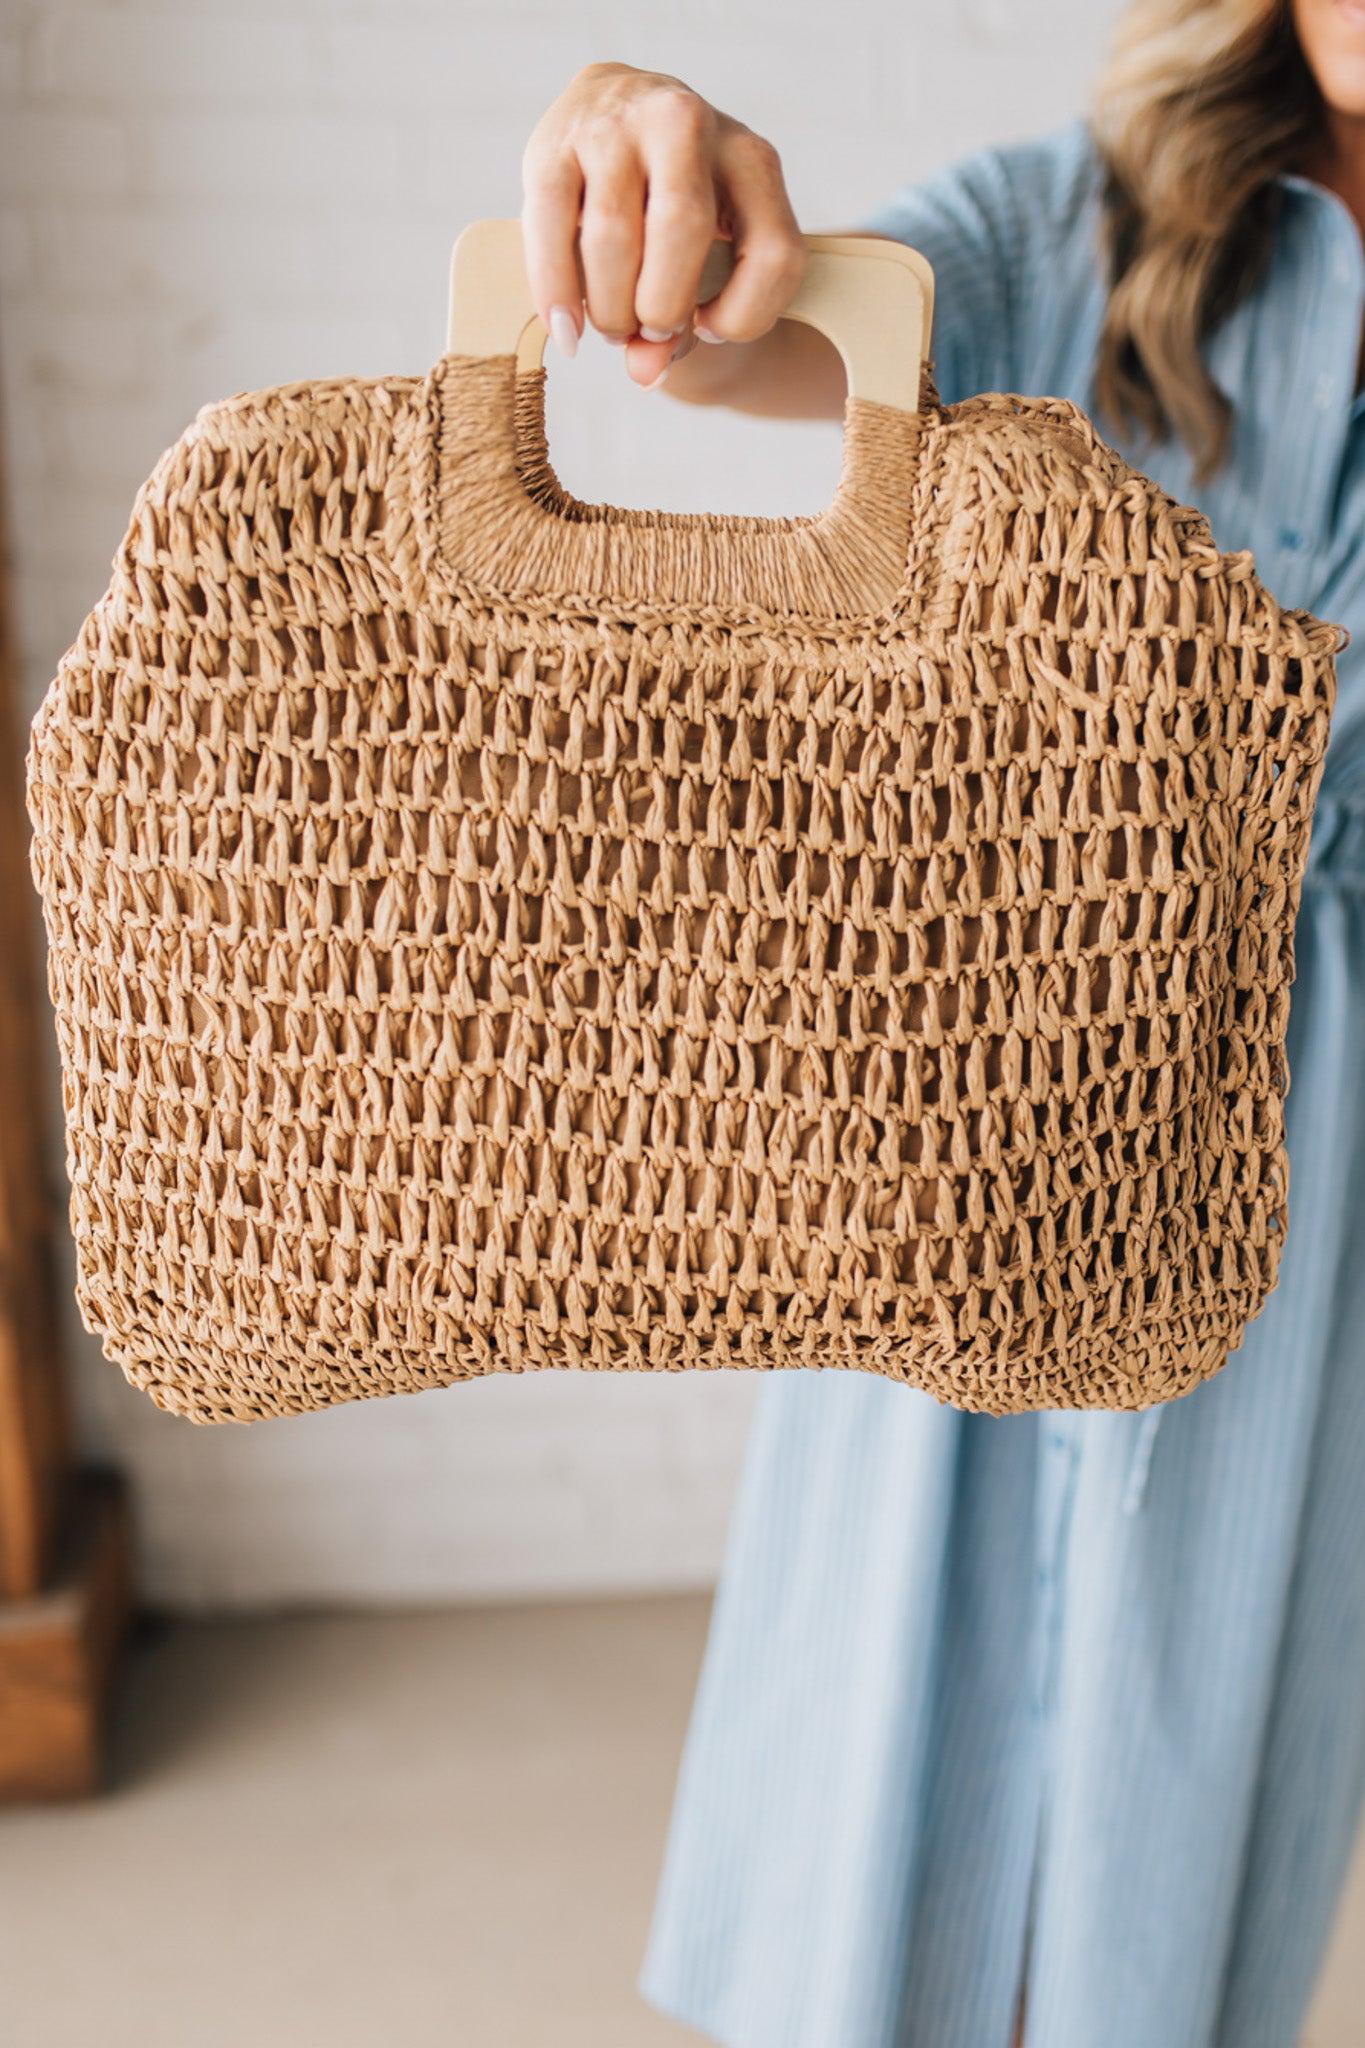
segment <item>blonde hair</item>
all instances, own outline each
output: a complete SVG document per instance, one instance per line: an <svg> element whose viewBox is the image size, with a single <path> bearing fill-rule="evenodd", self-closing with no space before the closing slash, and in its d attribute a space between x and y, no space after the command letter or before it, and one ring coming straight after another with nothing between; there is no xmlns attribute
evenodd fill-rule
<svg viewBox="0 0 1365 2048"><path fill-rule="evenodd" d="M1251 289L1266 259L1277 200L1276 174L1301 167L1311 148L1322 103L1297 41L1289 0L1136 0L1123 18L1107 71L1100 80L1092 127L1108 171L1104 226L1111 285L1095 368L1099 408L1121 424L1159 438L1174 431L1189 447L1205 477L1225 455L1233 408L1204 363L1200 347L1213 327Z"/></svg>

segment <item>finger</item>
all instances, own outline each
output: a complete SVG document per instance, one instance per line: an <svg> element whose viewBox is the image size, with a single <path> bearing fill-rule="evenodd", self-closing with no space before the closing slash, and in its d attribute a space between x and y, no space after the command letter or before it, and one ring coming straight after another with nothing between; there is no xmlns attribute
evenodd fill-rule
<svg viewBox="0 0 1365 2048"><path fill-rule="evenodd" d="M623 340L636 333L634 304L643 246L644 174L637 152L616 135L579 150L584 186L579 235L580 258L589 320L608 338Z"/></svg>
<svg viewBox="0 0 1365 2048"><path fill-rule="evenodd" d="M675 335L690 325L706 257L717 232L717 199L711 165L711 140L715 117L704 103L689 95L665 100L651 120L644 154L647 189L644 215L644 250L636 289L635 310L640 331L654 341Z"/></svg>
<svg viewBox="0 0 1365 2048"><path fill-rule="evenodd" d="M630 377L644 389L653 389L662 383L671 367L696 346L695 338L685 329L682 335L661 343L652 343L637 337L628 342L625 352L627 370Z"/></svg>
<svg viewBox="0 0 1365 2048"><path fill-rule="evenodd" d="M562 353L574 355L583 327L582 286L576 244L582 189L581 171L576 159L570 155L542 170L529 166L524 172L524 192L521 223L528 282L537 312Z"/></svg>
<svg viewBox="0 0 1365 2048"><path fill-rule="evenodd" d="M704 338L733 341L754 340L769 330L789 303L805 270L806 252L785 187L778 153L762 138L742 129L722 143L719 166L725 201L733 223L735 267L720 292L696 311L694 325Z"/></svg>

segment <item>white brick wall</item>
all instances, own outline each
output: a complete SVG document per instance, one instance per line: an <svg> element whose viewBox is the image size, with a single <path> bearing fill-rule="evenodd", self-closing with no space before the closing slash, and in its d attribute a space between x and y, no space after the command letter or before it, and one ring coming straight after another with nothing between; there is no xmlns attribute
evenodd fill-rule
<svg viewBox="0 0 1365 2048"><path fill-rule="evenodd" d="M0 15L0 366L26 702L31 707L102 583L136 486L202 402L230 391L312 375L424 369L441 345L449 241L468 218L517 210L520 150L533 119L580 63L609 55L677 73L773 137L783 152L800 217L809 228L843 227L901 182L978 143L1027 135L1078 109L1115 0L870 0L825 7L802 0L344 0L6 0ZM201 1431L160 1416L104 1363L72 1324L82 1417L91 1442L113 1448L137 1479L147 1589L173 1604L425 1598L706 1582L717 1562L752 1389L741 1377L505 1381L243 1431ZM551 431L560 473L579 494L717 510L806 511L827 497L839 467L834 429L695 418L624 386L616 358L603 347L551 372Z"/></svg>

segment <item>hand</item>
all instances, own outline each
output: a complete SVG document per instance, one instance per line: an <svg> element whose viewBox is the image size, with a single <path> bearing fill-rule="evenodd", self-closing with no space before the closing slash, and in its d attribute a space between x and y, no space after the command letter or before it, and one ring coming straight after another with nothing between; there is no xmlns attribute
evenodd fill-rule
<svg viewBox="0 0 1365 2048"><path fill-rule="evenodd" d="M715 109L676 78L604 62L585 67L539 121L524 153L522 225L528 275L538 313L563 354L575 353L586 317L609 340L624 345L628 374L649 389L696 340L746 342L767 334L789 302L804 272L805 252L774 147L741 123ZM733 240L736 266L720 292L705 304L697 305L703 262L717 235Z"/></svg>

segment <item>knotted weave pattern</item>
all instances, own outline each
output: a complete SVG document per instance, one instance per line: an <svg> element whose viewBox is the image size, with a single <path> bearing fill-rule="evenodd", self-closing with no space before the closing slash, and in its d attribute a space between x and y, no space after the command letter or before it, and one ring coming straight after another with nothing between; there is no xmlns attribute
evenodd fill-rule
<svg viewBox="0 0 1365 2048"><path fill-rule="evenodd" d="M624 512L571 500L548 467L541 375L449 357L426 379L301 385L208 407L143 487L108 590L64 662L34 725L28 786L63 1067L80 1309L109 1352L161 1405L201 1419L247 1418L528 1367L870 1367L970 1409L1145 1405L1184 1392L1221 1365L1274 1284L1288 1212L1282 1105L1294 924L1331 709L1338 630L1275 605L1246 555L1220 555L1204 522L1123 465L1071 405L995 397L907 416L850 400L841 491L818 519L762 521Z"/></svg>

